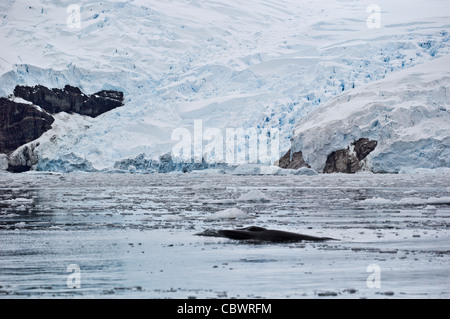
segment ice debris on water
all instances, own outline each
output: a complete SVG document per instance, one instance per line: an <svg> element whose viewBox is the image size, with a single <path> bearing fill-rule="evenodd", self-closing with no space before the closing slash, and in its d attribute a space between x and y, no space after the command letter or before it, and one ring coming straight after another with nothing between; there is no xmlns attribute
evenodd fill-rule
<svg viewBox="0 0 450 319"><path fill-rule="evenodd" d="M230 208L228 209L222 210L217 212L212 215L207 217L207 219L211 220L230 219L246 219L251 218L251 216L242 210L238 208Z"/></svg>
<svg viewBox="0 0 450 319"><path fill-rule="evenodd" d="M249 192L241 195L237 200L239 202L268 202L271 200L259 190L253 190Z"/></svg>

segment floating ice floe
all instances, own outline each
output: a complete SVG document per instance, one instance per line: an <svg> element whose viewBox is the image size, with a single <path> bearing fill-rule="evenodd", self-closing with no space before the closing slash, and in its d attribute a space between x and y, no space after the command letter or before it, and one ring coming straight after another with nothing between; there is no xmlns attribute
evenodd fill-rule
<svg viewBox="0 0 450 319"><path fill-rule="evenodd" d="M450 205L450 197L445 197L437 198L431 197L433 198L428 198L427 203L427 204L432 205Z"/></svg>
<svg viewBox="0 0 450 319"><path fill-rule="evenodd" d="M26 226L26 223L24 222L20 222L13 225L17 228L22 228Z"/></svg>
<svg viewBox="0 0 450 319"><path fill-rule="evenodd" d="M211 216L207 217L208 220L233 219L247 219L252 217L245 212L240 209L236 208L230 208L228 209L222 210L215 213Z"/></svg>
<svg viewBox="0 0 450 319"><path fill-rule="evenodd" d="M14 198L16 199L11 199L0 201L1 204L18 205L30 204L33 203L33 199L23 198Z"/></svg>
<svg viewBox="0 0 450 319"><path fill-rule="evenodd" d="M319 174L313 169L305 167L301 167L303 168L300 168L291 172L292 175L300 175L311 176L315 176Z"/></svg>
<svg viewBox="0 0 450 319"><path fill-rule="evenodd" d="M237 200L237 201L246 202L268 202L271 200L259 190L253 190L248 193L241 195Z"/></svg>
<svg viewBox="0 0 450 319"><path fill-rule="evenodd" d="M446 197L436 198L433 197L429 198L403 198L397 201L392 200L383 198L379 198L375 197L375 198L366 199L360 202L364 204L375 205L450 205L450 197Z"/></svg>
<svg viewBox="0 0 450 319"><path fill-rule="evenodd" d="M261 174L261 170L260 165L252 164L243 164L245 165L240 165L235 168L232 173L232 174L237 175L259 175Z"/></svg>
<svg viewBox="0 0 450 319"><path fill-rule="evenodd" d="M260 169L260 174L263 175L278 175L284 170L280 168L281 167L271 165L273 166L262 166Z"/></svg>

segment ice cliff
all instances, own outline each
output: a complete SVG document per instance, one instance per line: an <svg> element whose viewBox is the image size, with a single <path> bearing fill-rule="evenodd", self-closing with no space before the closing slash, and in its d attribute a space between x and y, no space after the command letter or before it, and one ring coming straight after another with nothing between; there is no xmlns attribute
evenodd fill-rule
<svg viewBox="0 0 450 319"><path fill-rule="evenodd" d="M299 121L295 127L292 145L292 152L302 152L305 162L318 171L325 171L327 159L332 152L349 148L353 143L361 138L368 138L377 142L377 146L366 158L366 168L375 172L396 173L403 169L450 167L450 56L446 56L390 75L383 79L347 92L321 106Z"/></svg>

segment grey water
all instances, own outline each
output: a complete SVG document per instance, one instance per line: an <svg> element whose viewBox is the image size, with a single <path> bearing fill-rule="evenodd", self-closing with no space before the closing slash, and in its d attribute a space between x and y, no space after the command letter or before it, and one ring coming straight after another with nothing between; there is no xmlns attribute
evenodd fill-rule
<svg viewBox="0 0 450 319"><path fill-rule="evenodd" d="M28 173L24 174L0 174L0 298L319 298L450 298L450 193L449 176L444 174L389 175L359 174L354 175L284 176L247 176L195 174L115 174L85 173L71 174ZM340 240L320 243L252 243L195 235L207 229L232 229L252 225L336 239ZM244 216L223 215L213 219L214 213L236 207L244 212ZM241 196L255 190L260 191L266 199L240 200Z"/></svg>

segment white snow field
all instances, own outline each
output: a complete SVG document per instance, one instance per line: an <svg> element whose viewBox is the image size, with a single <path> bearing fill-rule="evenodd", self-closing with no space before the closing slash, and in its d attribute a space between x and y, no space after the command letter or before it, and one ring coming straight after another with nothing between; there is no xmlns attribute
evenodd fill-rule
<svg viewBox="0 0 450 319"><path fill-rule="evenodd" d="M125 92L126 105L105 114L94 120L75 116L58 115L53 129L39 139L40 145L37 149L41 159L57 160L70 154L89 162L97 169L110 168L117 161L144 153L151 159L170 151L175 142L170 140L174 128L185 127L192 131L194 120L203 120L203 129L212 128L278 128L281 134L280 155L289 149L294 126L303 116L332 98L376 80L382 80L390 74L449 55L450 6L448 1L435 0L397 1L376 1L380 9L380 28L370 28L367 20L372 13L366 10L373 1L306 1L290 0L238 1L234 0L200 1L179 0L175 1L138 0L134 1L76 1L80 10L80 28L72 28L74 19L67 9L74 1L52 0L17 0L0 2L0 96L10 95L17 84L62 87L67 84L78 86L88 95L103 89L115 89ZM416 76L414 86L434 90L433 79ZM392 159L377 157L375 153L372 157L375 169L384 169L385 162ZM440 166L443 159L437 158L433 165L428 162L425 167ZM447 97L444 91L437 103Z"/></svg>

